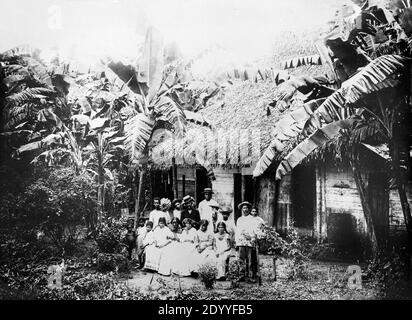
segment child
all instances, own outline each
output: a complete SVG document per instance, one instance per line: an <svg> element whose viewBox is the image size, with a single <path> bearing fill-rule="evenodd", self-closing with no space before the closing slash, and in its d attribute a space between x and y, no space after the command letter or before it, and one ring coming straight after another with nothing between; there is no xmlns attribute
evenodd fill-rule
<svg viewBox="0 0 412 320"><path fill-rule="evenodd" d="M128 259L131 260L133 251L136 247L136 241L137 237L135 232L133 229L132 225L129 224L127 228L127 232L124 238L124 243L126 246L128 253Z"/></svg>
<svg viewBox="0 0 412 320"><path fill-rule="evenodd" d="M151 221L147 221L146 224L146 231L142 236L141 241L141 245L138 251L139 263L139 269L143 268L143 267L145 263L145 250L149 245L153 245L154 244L153 231L153 222Z"/></svg>
<svg viewBox="0 0 412 320"><path fill-rule="evenodd" d="M217 224L218 233L214 235L214 248L217 260L217 269L218 271L217 276L217 280L225 280L225 273L227 262L229 258L231 247L230 237L226 229L226 225L222 220Z"/></svg>

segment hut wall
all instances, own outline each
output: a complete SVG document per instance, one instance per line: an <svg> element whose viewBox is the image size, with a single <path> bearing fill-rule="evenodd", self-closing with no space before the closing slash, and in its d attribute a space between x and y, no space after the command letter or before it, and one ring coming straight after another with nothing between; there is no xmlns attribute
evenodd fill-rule
<svg viewBox="0 0 412 320"><path fill-rule="evenodd" d="M190 195L194 197L196 192L195 172L195 168L186 168L178 167L177 171L178 187L178 195L181 200L185 195ZM185 194L183 194L183 174L185 177Z"/></svg>
<svg viewBox="0 0 412 320"><path fill-rule="evenodd" d="M394 188L389 190L389 225L390 233L394 235L405 230L404 218L402 209L397 188ZM412 207L412 186L410 183L406 188L409 205Z"/></svg>
<svg viewBox="0 0 412 320"><path fill-rule="evenodd" d="M215 168L214 173L216 180L212 181L212 185L214 193L213 197L220 205L225 206L229 206L234 207L234 179L233 175L236 173L240 173L238 169L233 169Z"/></svg>
<svg viewBox="0 0 412 320"><path fill-rule="evenodd" d="M278 182L277 199L275 221L276 230L281 233L285 233L287 229L291 224L291 209L292 205L291 196L291 174L287 174Z"/></svg>
<svg viewBox="0 0 412 320"><path fill-rule="evenodd" d="M275 180L272 176L266 175L259 178L257 185L257 189L256 206L257 204L259 214L269 226L275 226L275 218L276 196L276 184Z"/></svg>
<svg viewBox="0 0 412 320"><path fill-rule="evenodd" d="M329 241L336 243L353 247L360 239L360 235L366 233L366 225L360 198L352 172L349 168L339 170L332 167L327 167L324 179L324 189L325 217L320 218L325 225L321 228L327 231L322 233L322 237L327 237ZM363 173L363 180L367 183L366 175Z"/></svg>

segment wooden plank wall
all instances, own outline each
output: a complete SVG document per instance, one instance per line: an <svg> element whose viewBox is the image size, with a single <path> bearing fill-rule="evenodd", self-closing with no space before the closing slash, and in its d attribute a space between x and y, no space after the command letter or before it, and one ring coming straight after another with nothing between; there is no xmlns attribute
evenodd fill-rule
<svg viewBox="0 0 412 320"><path fill-rule="evenodd" d="M234 190L233 173L239 173L239 169L234 169L214 168L214 172L216 180L212 181L212 186L214 193L213 197L220 205L225 206L230 206L234 209Z"/></svg>
<svg viewBox="0 0 412 320"><path fill-rule="evenodd" d="M399 194L397 188L392 188L394 189L390 189L389 196L389 223L390 233L395 233L404 231L405 229L404 219L401 204L399 198ZM406 188L409 205L412 207L412 186L410 183Z"/></svg>
<svg viewBox="0 0 412 320"><path fill-rule="evenodd" d="M271 176L263 176L258 179L257 183L256 204L259 214L262 218L266 222L268 226L274 226L275 222L274 217L275 219L276 195L276 184L275 179Z"/></svg>
<svg viewBox="0 0 412 320"><path fill-rule="evenodd" d="M291 209L292 205L291 196L291 174L287 174L279 181L278 185L277 196L278 198L276 206L275 223L276 228L279 233L285 233L287 229L291 226Z"/></svg>
<svg viewBox="0 0 412 320"><path fill-rule="evenodd" d="M356 221L356 227L359 232L366 232L366 226L360 198L352 172L349 168L339 170L333 167L327 167L325 177L325 195L324 193L325 201L325 210L336 213L349 213L355 217ZM361 176L367 184L367 177L365 173ZM323 220L323 223L327 223L328 219L326 215L326 219Z"/></svg>
<svg viewBox="0 0 412 320"><path fill-rule="evenodd" d="M190 195L194 197L195 197L195 189L195 169L193 168L185 168L179 167L177 168L178 188L178 195L181 200L185 195ZM185 176L185 194L183 194L183 180L182 178L184 174Z"/></svg>

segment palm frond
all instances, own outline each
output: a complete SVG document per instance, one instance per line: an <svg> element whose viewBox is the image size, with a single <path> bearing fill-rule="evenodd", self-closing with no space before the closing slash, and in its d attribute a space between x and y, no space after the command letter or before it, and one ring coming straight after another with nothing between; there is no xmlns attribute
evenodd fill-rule
<svg viewBox="0 0 412 320"><path fill-rule="evenodd" d="M54 90L46 88L40 87L36 88L27 88L24 90L20 92L10 95L6 97L6 101L8 104L17 105L26 103L35 100L45 99L52 96L56 94Z"/></svg>
<svg viewBox="0 0 412 320"><path fill-rule="evenodd" d="M317 130L292 150L281 162L278 167L276 171L276 180L281 179L281 177L288 173L302 161L318 148L322 146L329 141L335 138L340 134L342 130L350 129L356 120L353 118L333 122Z"/></svg>
<svg viewBox="0 0 412 320"><path fill-rule="evenodd" d="M129 154L132 161L138 158L145 149L154 129L155 121L151 118L145 115L140 113L128 120L125 124L125 148Z"/></svg>
<svg viewBox="0 0 412 320"><path fill-rule="evenodd" d="M179 105L169 97L164 95L163 94L156 102L153 107L155 114L160 115L162 120L166 121L172 124L175 132L177 136L182 136L184 132L186 124L186 119L185 114Z"/></svg>
<svg viewBox="0 0 412 320"><path fill-rule="evenodd" d="M371 62L360 71L342 84L342 93L346 100L346 102L352 104L363 98L368 94L379 91L385 88L394 87L402 81L401 76L410 70L406 67L410 64L410 59L397 55L384 55L377 58Z"/></svg>
<svg viewBox="0 0 412 320"><path fill-rule="evenodd" d="M253 173L255 177L262 175L276 159L276 155L282 152L285 146L284 143L289 140L297 137L301 132L306 122L317 108L326 100L324 98L315 100L309 102L289 113L275 124L274 138L257 163Z"/></svg>

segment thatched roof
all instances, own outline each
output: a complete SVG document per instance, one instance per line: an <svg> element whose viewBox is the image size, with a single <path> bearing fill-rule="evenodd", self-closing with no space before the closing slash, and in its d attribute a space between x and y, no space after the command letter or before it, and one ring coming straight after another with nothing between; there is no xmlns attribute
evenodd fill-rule
<svg viewBox="0 0 412 320"><path fill-rule="evenodd" d="M155 167L169 167L174 156L177 164L183 166L203 165L222 166L233 166L240 167L254 165L269 145L276 122L286 114L301 105L303 96L298 94L292 104L288 106L284 105L274 108L269 106L276 94L277 85L275 81L268 80L255 82L256 81L236 81L231 85L226 86L219 95L213 98L203 110L198 113L205 117L212 128L203 127L193 124L189 124L184 138L178 139L169 137L152 149L152 159ZM324 66L316 66L310 65L300 67L289 71L291 75L316 74L323 74Z"/></svg>

